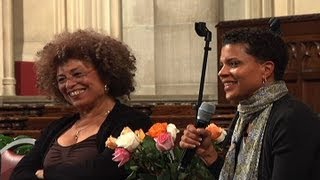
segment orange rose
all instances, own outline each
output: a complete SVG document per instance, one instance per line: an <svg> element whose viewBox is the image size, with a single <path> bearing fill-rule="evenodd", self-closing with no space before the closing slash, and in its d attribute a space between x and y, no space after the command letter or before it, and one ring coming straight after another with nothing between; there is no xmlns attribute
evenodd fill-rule
<svg viewBox="0 0 320 180"><path fill-rule="evenodd" d="M145 137L145 134L142 129L138 129L140 130L135 130L135 134L136 134L140 141L141 143Z"/></svg>
<svg viewBox="0 0 320 180"><path fill-rule="evenodd" d="M148 134L148 135L154 138L158 137L161 134L167 132L167 123L156 123L149 129Z"/></svg>
<svg viewBox="0 0 320 180"><path fill-rule="evenodd" d="M117 139L112 136L110 136L105 143L105 146L111 149L115 149L117 146L116 141Z"/></svg>
<svg viewBox="0 0 320 180"><path fill-rule="evenodd" d="M226 135L226 131L223 128L219 127L213 123L210 124L210 125L206 127L206 131L207 130L211 132L211 139L217 142L218 142L218 143L223 141Z"/></svg>
<svg viewBox="0 0 320 180"><path fill-rule="evenodd" d="M212 123L205 129L211 132L211 138L214 140L218 138L221 134L222 132L221 128L216 125L213 123Z"/></svg>

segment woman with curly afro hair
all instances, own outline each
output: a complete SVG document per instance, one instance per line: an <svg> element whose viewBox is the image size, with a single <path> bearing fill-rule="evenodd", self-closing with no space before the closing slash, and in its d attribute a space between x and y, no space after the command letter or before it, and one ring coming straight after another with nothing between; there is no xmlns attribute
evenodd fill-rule
<svg viewBox="0 0 320 180"><path fill-rule="evenodd" d="M125 179L127 175L123 168L118 168L117 163L112 161L113 150L105 147L105 143L110 134L114 137L119 136L123 128L127 126L133 130L140 129L147 131L151 125L149 117L134 109L121 103L118 99L124 96L129 97L131 92L135 90L134 86L135 66L136 60L127 46L109 36L90 30L79 30L75 32L64 32L55 36L53 40L45 45L37 54L36 68L37 72L37 85L42 92L57 100L72 105L78 112L62 118L50 124L42 133L31 152L22 159L16 167L10 179L69 179Z"/></svg>

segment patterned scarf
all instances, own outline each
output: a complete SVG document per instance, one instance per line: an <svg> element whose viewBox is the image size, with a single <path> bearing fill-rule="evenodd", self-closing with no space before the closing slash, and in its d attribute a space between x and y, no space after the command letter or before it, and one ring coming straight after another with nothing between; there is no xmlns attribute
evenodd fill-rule
<svg viewBox="0 0 320 180"><path fill-rule="evenodd" d="M229 180L233 179L248 180L253 180L258 179L258 168L260 155L263 139L265 129L268 118L274 101L278 100L288 92L287 88L284 81L278 81L268 86L264 86L255 92L254 95L247 99L240 102L237 108L239 113L239 117L236 123L235 128L232 135L230 147L226 155L225 162L220 174L219 180ZM245 131L250 123L250 130L247 136L245 142L242 137ZM239 148L238 155L236 158L236 149L237 143Z"/></svg>

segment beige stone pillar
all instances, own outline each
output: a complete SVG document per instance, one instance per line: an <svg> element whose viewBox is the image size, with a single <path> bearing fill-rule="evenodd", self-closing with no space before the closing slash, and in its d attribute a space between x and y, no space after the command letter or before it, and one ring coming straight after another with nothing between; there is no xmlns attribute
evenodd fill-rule
<svg viewBox="0 0 320 180"><path fill-rule="evenodd" d="M122 40L122 1L120 0L111 0L110 3L111 22L111 33L110 31L111 36L112 36L120 40Z"/></svg>
<svg viewBox="0 0 320 180"><path fill-rule="evenodd" d="M2 82L3 76L3 63L4 59L3 52L4 51L3 46L3 28L0 28L0 83L1 81L0 86L0 98L1 96L3 92L3 86ZM3 4L1 0L0 3L0 27L3 27ZM0 101L0 105L2 101L1 102L1 98Z"/></svg>
<svg viewBox="0 0 320 180"><path fill-rule="evenodd" d="M274 16L274 11L273 6L274 8L274 0L262 0L262 17L270 17Z"/></svg>
<svg viewBox="0 0 320 180"><path fill-rule="evenodd" d="M15 95L15 85L16 83L14 75L14 68L13 47L13 11L12 0L4 0L2 1L3 21L3 58L4 61L3 66L3 70L4 76L2 81L3 87L3 95L6 96L10 96Z"/></svg>
<svg viewBox="0 0 320 180"><path fill-rule="evenodd" d="M155 95L155 69L159 67L155 67L155 38L154 21L155 17L154 6L155 8L154 0L122 0L123 10L123 41L130 46L134 54L137 59L137 70L135 78L137 86L136 87L135 95Z"/></svg>
<svg viewBox="0 0 320 180"><path fill-rule="evenodd" d="M288 3L287 10L287 15L294 15L295 13L295 7L294 9L295 5L295 1L293 0L287 0L287 5ZM312 4L311 2L310 4Z"/></svg>
<svg viewBox="0 0 320 180"><path fill-rule="evenodd" d="M258 18L262 17L262 4L261 0L245 0L245 4L246 8L245 7L246 15L246 19Z"/></svg>
<svg viewBox="0 0 320 180"><path fill-rule="evenodd" d="M199 21L206 22L207 27L212 31L212 41L209 46L213 49L208 54L207 65L204 88L204 95L210 96L210 100L214 100L217 99L217 73L216 42L216 31L215 26L218 20L217 14L219 5L217 1L207 0L196 1L192 0L183 0L169 1L161 0L155 2L155 59L156 95L177 95L190 96L194 99L197 99L199 91L199 87L202 69L205 42L203 37L199 37L194 30L194 24Z"/></svg>
<svg viewBox="0 0 320 180"><path fill-rule="evenodd" d="M54 11L54 34L57 34L65 30L66 30L66 4L65 0L55 0L54 3L54 7L53 5Z"/></svg>
<svg viewBox="0 0 320 180"><path fill-rule="evenodd" d="M92 28L98 31L109 34L114 37L118 39L122 39L122 5L121 0L68 0L57 0L56 4L57 10L56 9L57 19L57 28L61 24L66 26L67 31L74 31L80 28L81 29Z"/></svg>

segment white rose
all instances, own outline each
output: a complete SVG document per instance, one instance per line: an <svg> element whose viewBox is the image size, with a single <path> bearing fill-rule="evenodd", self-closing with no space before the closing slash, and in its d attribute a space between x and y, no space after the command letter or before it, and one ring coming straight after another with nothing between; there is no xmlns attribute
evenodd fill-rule
<svg viewBox="0 0 320 180"><path fill-rule="evenodd" d="M139 146L140 142L138 137L137 136L131 129L127 128L127 129L125 128L121 133L121 135L117 138L116 143L118 147L121 147L126 149L131 152L132 152Z"/></svg>
<svg viewBox="0 0 320 180"><path fill-rule="evenodd" d="M170 133L174 140L176 139L176 134L179 133L179 129L177 129L175 125L171 123L169 124L168 124L167 128L167 132Z"/></svg>

